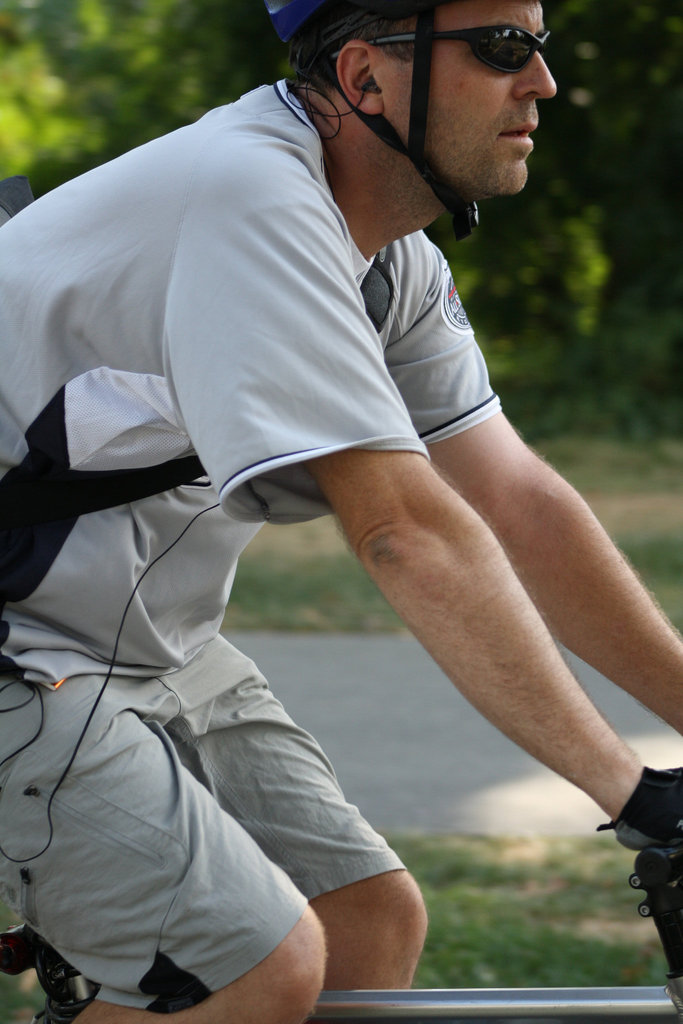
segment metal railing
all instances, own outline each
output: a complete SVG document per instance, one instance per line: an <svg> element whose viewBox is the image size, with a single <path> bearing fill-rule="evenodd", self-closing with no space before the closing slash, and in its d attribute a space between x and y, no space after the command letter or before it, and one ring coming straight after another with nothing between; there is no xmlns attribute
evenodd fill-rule
<svg viewBox="0 0 683 1024"><path fill-rule="evenodd" d="M676 1012L664 987L614 987L608 988L470 989L442 990L323 992L312 1017L316 1021L361 1023L380 1020L383 1024L414 1024L421 1021L495 1022L504 1021L532 1021L536 1024L558 1022L564 1024L595 1019L618 1021L622 1024L659 1024L676 1019Z"/></svg>

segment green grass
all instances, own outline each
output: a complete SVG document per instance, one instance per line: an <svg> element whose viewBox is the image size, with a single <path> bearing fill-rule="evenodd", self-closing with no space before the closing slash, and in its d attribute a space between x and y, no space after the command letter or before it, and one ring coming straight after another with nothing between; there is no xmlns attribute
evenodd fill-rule
<svg viewBox="0 0 683 1024"><path fill-rule="evenodd" d="M663 984L666 967L654 924L640 918L636 910L640 897L627 885L634 858L612 840L541 839L508 841L490 838L398 837L392 842L420 883L431 915L428 939L416 982L416 987L579 987Z"/></svg>
<svg viewBox="0 0 683 1024"><path fill-rule="evenodd" d="M415 987L438 988L603 987L664 984L665 962L653 923L640 918L636 909L640 897L627 884L634 856L617 845L612 838L507 840L490 838L398 836L389 838L421 886L428 906L431 924ZM0 1024L27 1024L39 1000L18 988L24 979L0 977Z"/></svg>
<svg viewBox="0 0 683 1024"><path fill-rule="evenodd" d="M262 629L304 631L371 632L402 630L405 626L351 554L320 555L313 559L283 555L253 558L248 552L242 557L225 621L228 629Z"/></svg>
<svg viewBox="0 0 683 1024"><path fill-rule="evenodd" d="M608 494L631 493L645 494L655 491L683 495L683 439L662 438L646 442L631 442L622 444L607 439L575 436L558 438L541 442L534 446L564 476L583 493L589 491Z"/></svg>
<svg viewBox="0 0 683 1024"><path fill-rule="evenodd" d="M683 632L683 530L676 533L665 533L659 534L638 533L628 534L618 538L622 549L639 572L646 584L678 630Z"/></svg>
<svg viewBox="0 0 683 1024"><path fill-rule="evenodd" d="M350 553L321 554L313 558L289 554L285 544L280 552L266 556L247 550L241 560L225 623L232 630L249 629L362 632L403 630L403 624ZM583 494L617 496L621 495L669 495L675 524L676 506L680 506L679 525L658 532L648 529L615 533L615 538L678 629L683 631L683 441L665 439L646 444L620 445L612 441L566 438L544 443L542 452Z"/></svg>

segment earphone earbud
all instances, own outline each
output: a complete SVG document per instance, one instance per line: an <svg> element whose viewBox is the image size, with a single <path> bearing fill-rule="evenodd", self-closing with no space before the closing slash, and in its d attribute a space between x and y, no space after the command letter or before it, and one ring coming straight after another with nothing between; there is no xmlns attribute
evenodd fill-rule
<svg viewBox="0 0 683 1024"><path fill-rule="evenodd" d="M370 78L369 80L364 83L360 88L361 92L366 93L370 92L375 93L379 93L382 91L376 83L374 79Z"/></svg>

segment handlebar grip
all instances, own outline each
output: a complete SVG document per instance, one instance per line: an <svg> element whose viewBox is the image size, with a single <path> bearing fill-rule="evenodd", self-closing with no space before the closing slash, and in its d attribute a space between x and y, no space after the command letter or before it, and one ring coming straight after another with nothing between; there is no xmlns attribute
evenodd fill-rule
<svg viewBox="0 0 683 1024"><path fill-rule="evenodd" d="M683 845L674 847L647 847L637 855L635 862L635 870L640 880L646 887L676 882L683 878Z"/></svg>

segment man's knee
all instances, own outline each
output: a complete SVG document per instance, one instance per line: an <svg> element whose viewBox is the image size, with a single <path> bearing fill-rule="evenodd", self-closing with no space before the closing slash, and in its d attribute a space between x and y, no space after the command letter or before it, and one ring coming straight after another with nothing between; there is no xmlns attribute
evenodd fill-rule
<svg viewBox="0 0 683 1024"><path fill-rule="evenodd" d="M419 887L407 870L398 870L384 873L346 886L316 898L311 902L325 929L329 954L328 970L324 988L409 988L423 947L427 928L427 915Z"/></svg>
<svg viewBox="0 0 683 1024"><path fill-rule="evenodd" d="M251 1019L252 1013L245 1017L245 1007L250 1006L255 1020L262 1024L270 1021L279 1024L299 1024L313 1009L323 985L326 957L325 935L321 924L311 907L307 907L297 924L267 958L250 971L223 990L226 999L224 1020L236 1018L243 1021Z"/></svg>
<svg viewBox="0 0 683 1024"><path fill-rule="evenodd" d="M379 925L400 932L404 941L412 941L421 950L425 939L427 928L427 914L421 891L415 880L409 872L404 870L389 872L367 881L371 883L368 894L373 901Z"/></svg>
<svg viewBox="0 0 683 1024"><path fill-rule="evenodd" d="M326 960L326 942L323 927L314 911L308 906L299 922L265 962L277 1005L292 1007L287 1019L295 1021L301 1020L312 1011L323 986Z"/></svg>
<svg viewBox="0 0 683 1024"><path fill-rule="evenodd" d="M331 916L337 917L341 914L349 924L367 923L372 929L379 928L399 929L405 936L406 931L415 934L417 938L424 940L427 923L427 916L421 892L413 877L405 870L393 870L360 881L322 895L312 901L312 905L324 922Z"/></svg>

